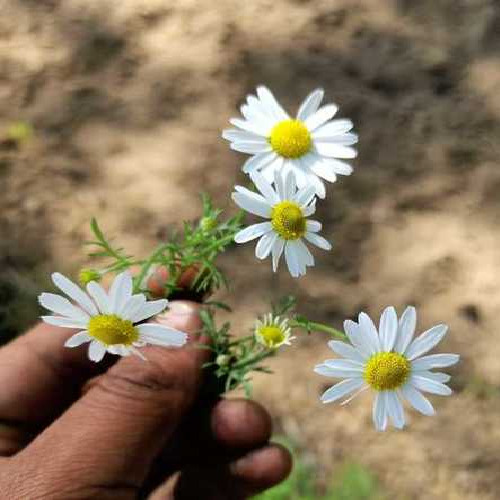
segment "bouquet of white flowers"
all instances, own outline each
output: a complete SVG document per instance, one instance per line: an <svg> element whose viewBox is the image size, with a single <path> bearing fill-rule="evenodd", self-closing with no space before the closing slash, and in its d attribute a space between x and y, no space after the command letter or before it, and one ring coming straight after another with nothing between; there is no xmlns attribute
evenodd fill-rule
<svg viewBox="0 0 500 500"><path fill-rule="evenodd" d="M322 223L310 218L315 212L317 199L326 197L325 180L334 183L339 175L350 175L354 169L344 160L357 156L353 145L359 140L349 119L333 119L338 109L334 104L320 105L325 91L316 89L302 103L295 118L291 118L267 88L261 86L240 108L243 117L229 120L235 128L222 131L222 137L228 140L232 149L250 155L241 169L250 178L247 186L235 186L232 198L241 210L233 217L222 221L221 210L214 207L209 197L204 194L202 215L196 223L184 223L183 232L160 244L147 258L137 259L112 243L93 218L91 222L93 251L90 255L103 261L103 265L80 271L79 280L86 291L59 273L52 274L53 283L65 296L42 292L39 303L53 314L43 317L45 323L78 330L67 339L65 345L74 348L87 343L89 360L99 362L108 353L121 356L136 355L147 361L140 349L147 345L181 348L187 340L186 334L161 324L146 321L166 309L171 298L186 297L202 302L202 334L210 341L198 347L212 350L211 360L205 364L207 391L219 395L242 386L249 397L251 391L250 372L270 372L263 362L293 341L292 330L321 331L335 338L327 344L340 358L326 360L313 368L318 375L343 379L321 395L321 401L328 403L344 399L344 404L366 389L374 390L373 420L376 430L385 430L390 421L397 429L405 426L402 399L424 415L434 414L433 406L421 392L449 396L449 375L431 370L451 366L460 359L456 354L427 354L447 333L447 325L437 325L415 338L416 310L408 306L398 320L394 307L387 307L381 315L378 328L366 313L360 312L357 322L346 320L341 331L297 314L295 299L289 295L256 320L251 335L232 336L230 323L218 325L215 317L217 309L231 310L228 305L211 299L211 294L229 281L217 267L216 259L229 245L258 239L254 254L259 260L271 256L273 272L277 272L282 254L292 277L301 277L316 262L305 241L326 251L332 250L332 244L320 235ZM264 220L243 228L245 211ZM107 292L99 283L107 273L115 276Z"/></svg>

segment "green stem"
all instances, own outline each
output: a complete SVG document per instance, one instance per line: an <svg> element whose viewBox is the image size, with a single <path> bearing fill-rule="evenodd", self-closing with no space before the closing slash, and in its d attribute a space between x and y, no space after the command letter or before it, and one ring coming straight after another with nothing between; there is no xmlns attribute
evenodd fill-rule
<svg viewBox="0 0 500 500"><path fill-rule="evenodd" d="M136 276L135 283L134 292L136 293L149 270L151 266L158 257L165 249L166 245L164 243L158 247L142 266L140 273Z"/></svg>
<svg viewBox="0 0 500 500"><path fill-rule="evenodd" d="M231 367L234 369L240 369L252 364L255 364L270 356L274 354L274 351L265 351L260 353L247 359L235 364Z"/></svg>
<svg viewBox="0 0 500 500"><path fill-rule="evenodd" d="M234 240L234 234L230 234L218 240L217 240L213 243L204 249L203 250L204 254L209 253L214 250L217 250L220 245L224 246Z"/></svg>
<svg viewBox="0 0 500 500"><path fill-rule="evenodd" d="M313 330L322 332L327 333L334 337L344 340L346 339L346 335L342 332L334 328L320 323L308 321L305 323L295 320L290 320L289 323L290 327L295 328L303 328L309 330Z"/></svg>

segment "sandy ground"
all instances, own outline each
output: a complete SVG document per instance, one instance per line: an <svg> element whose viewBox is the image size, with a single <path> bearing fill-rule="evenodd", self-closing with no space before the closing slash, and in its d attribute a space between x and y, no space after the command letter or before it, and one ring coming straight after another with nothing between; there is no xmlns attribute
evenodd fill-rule
<svg viewBox="0 0 500 500"><path fill-rule="evenodd" d="M318 211L327 237L336 243L332 253L316 254L318 265L299 281L291 280L284 269L273 277L269 262L256 263L250 246L228 251L222 265L233 277L234 295L225 294L238 311L243 331L268 300L288 292L298 295L303 313L338 326L361 309L377 316L386 304L418 306L420 330L443 321L452 327L442 350L462 353L463 361L453 372L454 398L433 399L439 415L431 419L410 413L410 430L375 434L370 421L370 397L364 396L347 407L321 406L317 399L327 381L312 373L311 366L329 355L322 335L301 339L272 363L273 378L257 379L255 394L275 412L277 427L303 446L318 465L322 481L344 460L357 460L377 472L392 499L486 500L497 498L500 487L500 335L496 319L500 304L500 232L500 173L497 167L500 150L500 6L496 0L353 0L162 1L158 0L0 0L0 137L14 121L26 121L35 127L34 138L18 149L4 140L0 147L0 320L6 336L32 321L37 311L31 300L46 283L49 269L72 272L86 262L81 243L89 236L88 223L91 214L132 253L144 253L182 219L191 219L199 215L198 192L206 190L231 211L228 193L242 176L239 169L244 157L230 151L219 135L243 98L256 84L265 83L293 111L312 88L324 86L328 98L341 105L341 114L354 120L361 139L354 175L332 185Z"/></svg>

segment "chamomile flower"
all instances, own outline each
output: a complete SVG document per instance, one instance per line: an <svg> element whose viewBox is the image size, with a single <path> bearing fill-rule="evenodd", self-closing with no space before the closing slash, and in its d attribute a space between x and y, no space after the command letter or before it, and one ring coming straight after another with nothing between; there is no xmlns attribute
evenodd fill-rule
<svg viewBox="0 0 500 500"><path fill-rule="evenodd" d="M319 107L324 95L324 90L316 89L304 100L299 109L296 118L291 118L266 87L261 86L256 89L256 95L249 95L246 102L240 109L244 119L234 118L230 119L230 123L238 128L223 130L222 137L231 142L230 146L233 150L253 155L243 166L244 173L262 172L269 183L273 181L274 172L283 168L291 168L295 173L299 187L303 187L310 183L315 186L316 194L321 198L325 198L325 186L322 179L335 183L338 174L351 175L352 167L342 159L354 159L358 153L351 146L358 141L357 134L350 132L354 124L348 119L331 120L339 108L334 104L329 104Z"/></svg>
<svg viewBox="0 0 500 500"><path fill-rule="evenodd" d="M387 307L381 317L378 331L368 314L360 313L358 323L347 319L344 323L344 330L351 344L333 340L328 343L330 348L345 359L330 359L315 367L315 372L325 376L345 379L330 388L322 395L321 400L325 403L333 402L354 393L346 402L365 389L372 389L375 393L375 400L373 406L373 422L377 430L384 431L389 421L397 428L402 429L406 423L401 400L405 400L419 412L429 416L434 415L434 408L422 392L446 396L453 392L445 383L450 380L450 376L444 373L430 371L431 369L448 367L458 362L459 358L458 354L433 354L423 356L441 341L447 332L447 326L443 324L432 327L413 340L416 323L416 312L414 307L407 307L399 321L394 307Z"/></svg>
<svg viewBox="0 0 500 500"><path fill-rule="evenodd" d="M331 250L331 244L325 239L317 234L322 228L321 223L306 218L315 212L315 187L309 184L301 189L297 188L295 177L292 171L288 171L285 175L275 170L275 188L260 174L256 172L251 175L252 180L261 194L255 193L242 186L236 186L232 198L238 206L251 213L271 220L265 222L251 225L240 231L235 236L235 241L240 244L259 238L255 251L257 259L263 259L272 254L272 260L273 272L277 269L280 258L283 252L291 275L297 277L306 274L306 266L314 266L314 258L302 239L304 238L311 243L325 250Z"/></svg>
<svg viewBox="0 0 500 500"><path fill-rule="evenodd" d="M273 316L272 314L268 314L261 319L257 319L255 323L255 339L261 344L271 349L276 349L283 345L290 345L292 341L295 337L291 336L291 329L289 326L288 319L282 319L278 316Z"/></svg>
<svg viewBox="0 0 500 500"><path fill-rule="evenodd" d="M146 358L136 349L147 344L169 347L180 347L186 343L187 335L170 327L154 323L141 323L145 320L163 311L169 302L165 299L147 302L145 295L132 293L132 278L129 272L124 272L115 277L108 294L96 281L89 282L86 287L87 293L69 279L59 273L52 273L53 284L74 302L63 296L50 293L42 293L39 297L39 304L56 315L42 316L44 322L56 326L81 330L69 338L65 343L66 347L76 347L89 342L88 355L90 360L97 362L102 360L106 352L123 356L135 354L144 359Z"/></svg>

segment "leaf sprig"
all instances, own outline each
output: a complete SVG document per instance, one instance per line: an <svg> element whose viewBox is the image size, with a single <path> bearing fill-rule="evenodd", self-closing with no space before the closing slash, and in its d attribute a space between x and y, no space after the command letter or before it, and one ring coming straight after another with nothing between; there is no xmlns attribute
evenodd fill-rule
<svg viewBox="0 0 500 500"><path fill-rule="evenodd" d="M134 278L134 293L140 293L151 294L145 283L152 271L159 267L164 267L168 272L168 278L166 283L164 296L168 297L174 292L180 290L178 285L180 277L188 270L194 271L195 275L190 285L190 289L199 294L209 291L214 291L227 283L225 276L218 268L215 263L217 256L224 251L233 243L235 234L242 228L243 212L239 212L234 216L220 223L219 218L222 211L214 207L210 198L205 195L202 197L203 213L199 221L184 223L182 232L172 235L168 241L160 244L147 258L138 260L125 253L122 248L114 246L104 234L95 217L91 221L91 229L95 239L86 243L98 248L89 254L90 257L107 259L108 265L99 271L100 275L121 272L133 266L139 269Z"/></svg>

